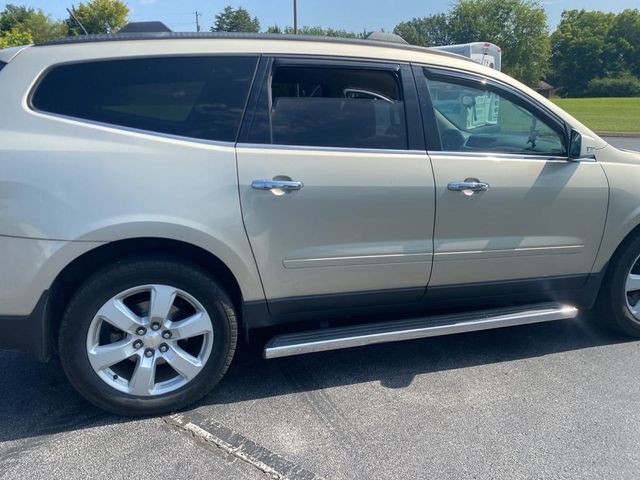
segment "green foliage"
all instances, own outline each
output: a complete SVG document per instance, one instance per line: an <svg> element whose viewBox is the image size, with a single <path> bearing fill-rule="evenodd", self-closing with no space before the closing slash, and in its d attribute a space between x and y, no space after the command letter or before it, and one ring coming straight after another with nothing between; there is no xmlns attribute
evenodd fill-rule
<svg viewBox="0 0 640 480"><path fill-rule="evenodd" d="M211 31L216 32L260 32L260 23L256 16L252 18L247 10L241 7L235 9L228 5L222 12L215 16L215 21L214 26L211 27Z"/></svg>
<svg viewBox="0 0 640 480"><path fill-rule="evenodd" d="M4 32L0 32L0 49L9 48L9 47L33 44L33 39L30 33L26 31L21 30L17 27L13 27L11 30Z"/></svg>
<svg viewBox="0 0 640 480"><path fill-rule="evenodd" d="M553 71L552 82L561 87L561 94L571 96L583 96L586 92L589 81L594 78L606 76L605 55L609 33L615 21L615 15L597 11L572 10L563 12L559 28L551 35L552 51L551 63Z"/></svg>
<svg viewBox="0 0 640 480"><path fill-rule="evenodd" d="M457 43L451 35L450 24L450 19L449 15L440 13L426 17L413 19L399 24L394 28L394 33L399 35L411 44L424 46L428 47L432 46L447 45Z"/></svg>
<svg viewBox="0 0 640 480"><path fill-rule="evenodd" d="M73 10L75 15L85 28L89 34L97 34L112 33L117 31L128 23L129 8L125 2L121 0L90 0L86 3L82 2ZM83 34L82 29L70 15L66 22L70 35L78 35Z"/></svg>
<svg viewBox="0 0 640 480"><path fill-rule="evenodd" d="M624 72L628 72L640 78L640 9L627 9L616 16L610 29L606 40L605 55L606 55L605 64L609 72L619 73Z"/></svg>
<svg viewBox="0 0 640 480"><path fill-rule="evenodd" d="M585 96L592 97L640 97L640 79L629 75L624 76L609 78L599 78L590 80L587 86Z"/></svg>
<svg viewBox="0 0 640 480"><path fill-rule="evenodd" d="M7 4L4 10L0 14L0 34L4 33L6 36L10 32L24 32L29 34L32 42L39 42L67 35L67 28L64 22L55 21L48 15L44 14L42 10L24 6L18 6L11 4Z"/></svg>
<svg viewBox="0 0 640 480"><path fill-rule="evenodd" d="M320 26L310 27L308 26L304 26L298 29L298 34L302 35L325 36L330 37L353 38L362 38L367 35L364 33L356 33L344 30L328 28L326 29ZM294 27L288 26L281 28L277 25L268 27L267 33L294 34Z"/></svg>

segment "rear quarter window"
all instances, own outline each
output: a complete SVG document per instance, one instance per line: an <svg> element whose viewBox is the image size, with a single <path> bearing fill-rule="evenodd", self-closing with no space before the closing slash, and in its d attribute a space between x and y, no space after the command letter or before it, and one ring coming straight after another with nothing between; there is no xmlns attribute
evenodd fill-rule
<svg viewBox="0 0 640 480"><path fill-rule="evenodd" d="M1 62L0 60L0 72L7 64L5 62Z"/></svg>
<svg viewBox="0 0 640 480"><path fill-rule="evenodd" d="M63 65L52 68L43 78L33 94L31 102L34 109L41 111L120 126L201 139L231 142L235 140L252 80L258 57L246 56L208 56L204 57L171 57L102 61Z"/></svg>

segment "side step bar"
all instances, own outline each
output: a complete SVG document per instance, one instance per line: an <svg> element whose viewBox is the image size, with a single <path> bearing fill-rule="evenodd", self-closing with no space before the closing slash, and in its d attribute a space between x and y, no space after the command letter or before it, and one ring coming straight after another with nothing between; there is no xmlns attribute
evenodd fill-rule
<svg viewBox="0 0 640 480"><path fill-rule="evenodd" d="M476 331L573 318L577 316L579 310L574 306L555 303L545 303L517 307L469 312L450 315L432 316L352 326L329 328L311 331L280 335L273 338L266 344L263 355L266 359L359 346Z"/></svg>

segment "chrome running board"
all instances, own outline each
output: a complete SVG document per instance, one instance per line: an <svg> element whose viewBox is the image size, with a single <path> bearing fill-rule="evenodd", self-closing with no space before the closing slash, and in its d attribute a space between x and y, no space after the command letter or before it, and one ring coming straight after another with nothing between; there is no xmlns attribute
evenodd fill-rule
<svg viewBox="0 0 640 480"><path fill-rule="evenodd" d="M391 342L506 327L573 318L577 316L579 310L574 306L555 303L543 303L523 306L461 313L457 314L415 318L344 327L338 327L280 335L273 338L266 344L263 355L267 359L381 343Z"/></svg>

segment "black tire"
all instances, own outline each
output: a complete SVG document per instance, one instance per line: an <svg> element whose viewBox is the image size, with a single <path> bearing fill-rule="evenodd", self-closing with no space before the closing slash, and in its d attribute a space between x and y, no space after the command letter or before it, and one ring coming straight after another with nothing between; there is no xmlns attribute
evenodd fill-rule
<svg viewBox="0 0 640 480"><path fill-rule="evenodd" d="M119 415L130 416L158 415L178 410L202 398L220 381L231 363L236 348L238 327L233 305L227 294L215 279L195 266L176 261L157 258L145 258L120 261L94 274L74 294L67 307L59 330L59 353L62 365L70 382L82 396L100 408ZM103 304L120 292L133 287L147 284L170 284L187 292L202 304L212 321L214 334L214 339L211 352L201 371L188 383L177 390L158 396L136 396L122 392L106 384L91 367L87 352L87 336L92 319Z"/></svg>
<svg viewBox="0 0 640 480"><path fill-rule="evenodd" d="M597 312L600 322L630 336L640 337L640 321L630 311L627 301L626 282L632 267L634 272L640 273L640 265L636 265L637 261L640 256L640 236L625 242L621 246L612 259L602 285L598 301Z"/></svg>

